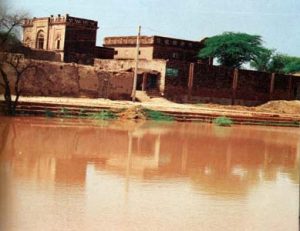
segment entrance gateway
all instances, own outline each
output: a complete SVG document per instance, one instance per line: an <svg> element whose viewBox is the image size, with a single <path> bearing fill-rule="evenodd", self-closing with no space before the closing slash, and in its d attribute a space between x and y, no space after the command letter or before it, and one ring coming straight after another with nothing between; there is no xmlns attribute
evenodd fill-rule
<svg viewBox="0 0 300 231"><path fill-rule="evenodd" d="M160 75L160 73L156 71L144 69L139 69L138 71L137 86L136 90L149 91L153 91L157 90L158 92L159 88L158 83L159 83L158 79Z"/></svg>

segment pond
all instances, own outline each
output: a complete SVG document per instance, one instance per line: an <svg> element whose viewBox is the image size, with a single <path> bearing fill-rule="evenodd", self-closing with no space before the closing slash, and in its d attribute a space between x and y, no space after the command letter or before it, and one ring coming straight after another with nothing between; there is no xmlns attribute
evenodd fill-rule
<svg viewBox="0 0 300 231"><path fill-rule="evenodd" d="M292 128L248 126L219 127L209 124L198 123L111 121L99 121L68 119L51 119L35 117L0 117L0 183L1 230L41 230L45 231L54 230L177 230L298 230L299 194L300 129Z"/></svg>

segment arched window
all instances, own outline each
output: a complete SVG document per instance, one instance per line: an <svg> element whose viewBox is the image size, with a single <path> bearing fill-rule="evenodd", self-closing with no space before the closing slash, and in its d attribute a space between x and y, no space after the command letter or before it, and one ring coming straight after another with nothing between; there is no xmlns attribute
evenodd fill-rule
<svg viewBox="0 0 300 231"><path fill-rule="evenodd" d="M57 34L55 40L54 48L57 50L60 50L61 48L61 35L59 34Z"/></svg>
<svg viewBox="0 0 300 231"><path fill-rule="evenodd" d="M45 38L44 33L43 31L39 31L37 35L36 46L37 49L44 49L44 40Z"/></svg>

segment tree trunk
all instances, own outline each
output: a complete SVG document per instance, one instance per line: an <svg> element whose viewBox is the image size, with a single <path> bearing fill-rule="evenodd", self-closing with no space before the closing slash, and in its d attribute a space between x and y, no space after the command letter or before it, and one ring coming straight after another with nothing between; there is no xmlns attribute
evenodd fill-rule
<svg viewBox="0 0 300 231"><path fill-rule="evenodd" d="M7 77L7 75L3 70L1 67L0 70L4 84L4 88L5 92L4 91L5 106L5 110L6 114L10 115L14 115L13 105L11 97L11 94L9 81Z"/></svg>

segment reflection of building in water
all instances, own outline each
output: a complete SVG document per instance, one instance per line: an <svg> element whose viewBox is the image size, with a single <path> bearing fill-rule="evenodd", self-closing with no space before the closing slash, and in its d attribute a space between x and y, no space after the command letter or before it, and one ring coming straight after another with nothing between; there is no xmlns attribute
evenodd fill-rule
<svg viewBox="0 0 300 231"><path fill-rule="evenodd" d="M227 128L225 133L218 131L218 136L210 125L176 123L160 125L160 130L150 123L129 130L125 127L113 124L102 127L92 126L82 126L66 125L60 126L56 120L44 121L40 124L31 124L23 122L13 124L7 129L2 129L6 142L2 151L2 156L11 162L15 174L29 178L42 179L46 181L77 186L84 186L86 177L87 165L92 165L95 169L118 175L128 179L132 177L141 180L162 180L180 178L189 178L196 189L213 191L217 194L225 194L237 192L241 194L246 193L254 185L265 180L275 180L282 172L287 173L292 180L299 180L299 170L297 164L297 154L299 150L299 139L298 134L286 133L283 137L280 131L253 129L248 129L241 127Z"/></svg>
<svg viewBox="0 0 300 231"><path fill-rule="evenodd" d="M55 180L56 164L55 159L45 158L41 159L29 158L25 156L23 158L23 153L20 153L19 156L15 157L11 164L11 168L14 173L15 176L19 178L29 179L34 181L41 182L52 182Z"/></svg>
<svg viewBox="0 0 300 231"><path fill-rule="evenodd" d="M55 176L55 183L58 184L64 184L76 186L83 186L85 182L86 174L86 172L87 160L83 159L57 159L56 163Z"/></svg>

